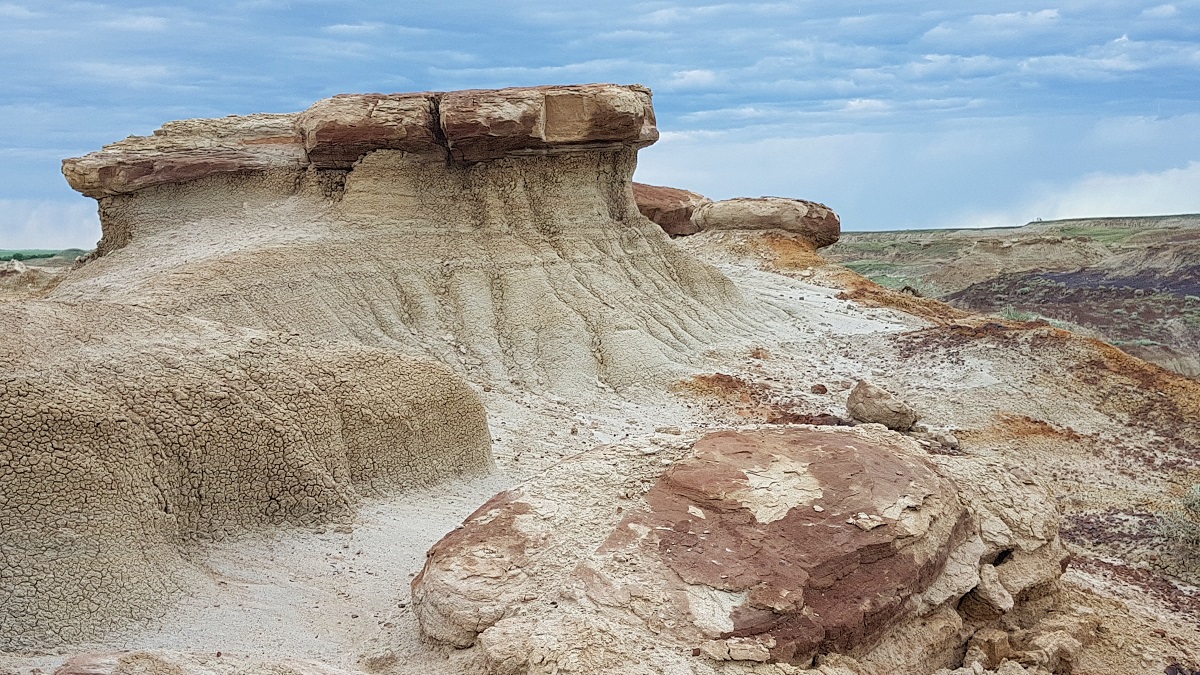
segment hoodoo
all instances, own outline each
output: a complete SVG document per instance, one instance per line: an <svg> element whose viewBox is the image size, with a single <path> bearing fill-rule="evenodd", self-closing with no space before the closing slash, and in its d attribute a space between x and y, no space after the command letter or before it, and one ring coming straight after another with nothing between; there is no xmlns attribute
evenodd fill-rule
<svg viewBox="0 0 1200 675"><path fill-rule="evenodd" d="M638 149L658 139L649 91L639 86L588 85L418 94L337 96L295 115L262 115L169 123L150 137L126 139L91 155L64 161L64 173L74 188L99 200L103 231L97 260L58 288L56 298L150 302L173 311L248 327L397 348L433 357L473 379L546 391L626 385L667 376L700 345L747 326L732 284L713 269L678 251L637 210L630 184Z"/></svg>

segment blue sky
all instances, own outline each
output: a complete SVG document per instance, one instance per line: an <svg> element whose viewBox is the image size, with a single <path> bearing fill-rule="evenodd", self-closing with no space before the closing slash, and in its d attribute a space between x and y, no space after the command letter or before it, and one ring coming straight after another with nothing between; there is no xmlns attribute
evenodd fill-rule
<svg viewBox="0 0 1200 675"><path fill-rule="evenodd" d="M92 246L100 234L94 202L72 192L59 173L59 162L135 133L144 136L168 119L301 110L319 98L343 92L393 92L602 81L652 86L663 140L641 153L637 180L693 189L711 197L778 195L823 201L842 215L844 229L1017 225L1035 218L1200 212L1200 0L1028 2L751 2L708 4L670 2L538 0L417 3L316 0L97 4L51 0L0 0L0 244L0 248Z"/></svg>

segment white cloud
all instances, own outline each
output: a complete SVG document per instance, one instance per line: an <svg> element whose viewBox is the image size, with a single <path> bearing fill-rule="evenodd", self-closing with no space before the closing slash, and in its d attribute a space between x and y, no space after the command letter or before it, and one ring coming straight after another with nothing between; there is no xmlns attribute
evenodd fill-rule
<svg viewBox="0 0 1200 675"><path fill-rule="evenodd" d="M1190 162L1185 166L1157 172L1118 173L1094 172L1059 187L1043 186L1037 196L1030 196L1011 208L987 210L970 210L945 216L935 223L935 227L970 228L1006 227L1024 224L1039 219L1048 220L1077 218L1166 215L1200 213L1200 166L1200 162Z"/></svg>
<svg viewBox="0 0 1200 675"><path fill-rule="evenodd" d="M966 46L977 45L981 41L1009 41L1022 39L1058 26L1060 15L1057 9L1046 9L1034 12L1027 11L993 14L976 14L963 21L948 21L940 23L926 32L922 38L931 42Z"/></svg>
<svg viewBox="0 0 1200 675"><path fill-rule="evenodd" d="M702 69L695 69L672 72L670 79L665 84L666 88L675 89L702 88L709 87L717 83L719 79L718 75L714 71Z"/></svg>
<svg viewBox="0 0 1200 675"><path fill-rule="evenodd" d="M1132 40L1126 34L1107 43L1087 49L1077 54L1059 54L1032 57L1022 60L1019 65L1021 71L1028 75L1041 75L1062 76L1081 79L1105 79L1124 74L1155 68L1176 68L1193 69L1200 65L1200 47L1193 43L1161 40L1155 41Z"/></svg>
<svg viewBox="0 0 1200 675"><path fill-rule="evenodd" d="M1046 9L1035 12L1017 12L983 15L974 15L968 21L968 26L982 28L986 30L998 30L1021 29L1044 26L1056 21L1060 16L1057 9Z"/></svg>
<svg viewBox="0 0 1200 675"><path fill-rule="evenodd" d="M1144 10L1140 15L1146 18L1161 19L1172 18L1178 14L1178 10L1175 5L1169 4L1163 4Z"/></svg>
<svg viewBox="0 0 1200 675"><path fill-rule="evenodd" d="M75 69L80 73L90 78L125 84L140 84L165 78L171 75L171 70L168 66L156 64L142 65L99 62L86 62L75 64Z"/></svg>
<svg viewBox="0 0 1200 675"><path fill-rule="evenodd" d="M169 25L167 19L163 17L151 16L130 16L106 21L102 24L105 28L118 30L141 31L153 32L165 30Z"/></svg>
<svg viewBox="0 0 1200 675"><path fill-rule="evenodd" d="M23 6L10 3L0 3L0 16L11 18L36 18L38 14Z"/></svg>
<svg viewBox="0 0 1200 675"><path fill-rule="evenodd" d="M1200 212L1200 162L1193 161L1184 166L1157 172L1142 172L1125 174L1098 172L1085 176L1058 193L1039 200L1033 207L1043 219L1103 216L1160 215Z"/></svg>
<svg viewBox="0 0 1200 675"><path fill-rule="evenodd" d="M848 113L871 114L885 113L892 109L891 104L886 101L875 99L851 99L842 106L841 111Z"/></svg>
<svg viewBox="0 0 1200 675"><path fill-rule="evenodd" d="M337 24L326 26L323 30L330 33L341 34L355 34L372 33L377 32L384 27L384 23L374 22L364 22L355 24Z"/></svg>
<svg viewBox="0 0 1200 675"><path fill-rule="evenodd" d="M93 248L100 237L100 227L95 204L91 199L66 202L13 199L0 199L0 248L11 249L39 248L44 249Z"/></svg>

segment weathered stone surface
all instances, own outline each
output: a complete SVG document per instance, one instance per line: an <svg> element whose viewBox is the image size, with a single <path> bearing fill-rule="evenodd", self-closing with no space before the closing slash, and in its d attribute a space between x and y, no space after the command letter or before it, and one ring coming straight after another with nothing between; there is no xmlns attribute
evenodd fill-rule
<svg viewBox="0 0 1200 675"><path fill-rule="evenodd" d="M452 159L469 163L495 159L511 154L524 154L585 148L629 146L640 147L653 143L658 137L649 90L642 87L594 84L587 85L458 91L442 94L440 108L441 124Z"/></svg>
<svg viewBox="0 0 1200 675"><path fill-rule="evenodd" d="M634 182L633 187L634 198L641 213L671 235L689 235L701 231L693 220L693 213L697 207L711 200L697 193L675 188L651 185Z"/></svg>
<svg viewBox="0 0 1200 675"><path fill-rule="evenodd" d="M823 204L804 200L773 197L756 198L737 198L707 203L697 207L692 219L701 230L719 229L724 230L756 230L779 229L803 236L817 249L836 243L840 235L840 218L828 207Z"/></svg>
<svg viewBox="0 0 1200 675"><path fill-rule="evenodd" d="M708 436L695 445L695 457L673 465L645 497L652 511L629 517L605 545L614 552L631 547L645 527L657 533L657 555L684 582L746 597L728 616L733 628L713 637L751 637L774 644L769 653L774 660L800 663L819 651L844 651L870 644L898 618L907 598L925 590L942 573L951 549L965 539L969 518L954 496L954 486L919 459L882 444L819 432L788 431L748 433L724 432ZM863 527L858 520L873 519L873 526Z"/></svg>
<svg viewBox="0 0 1200 675"><path fill-rule="evenodd" d="M480 645L493 673L525 672L533 652L543 666L582 670L629 662L633 655L664 668L691 660L802 663L818 652L870 654L877 644L893 667L907 658L928 668L931 654L950 654L969 637L953 607L979 581L980 558L995 555L980 535L980 523L959 499L950 473L923 460L912 443L888 432L867 428L849 430L801 429L714 433L661 473L647 492L613 513L597 484L584 488L568 476L620 474L646 484L648 468L601 450L573 459L538 480L497 496L431 550L424 570L413 582L414 609L426 636L461 647ZM930 634L928 624L939 611L958 629Z"/></svg>
<svg viewBox="0 0 1200 675"><path fill-rule="evenodd" d="M558 153L601 148L639 148L658 140L650 90L636 85L591 84L433 93L342 95L320 101L302 113L259 115L169 122L149 137L132 137L85 156L63 160L63 173L73 188L94 199L132 193L155 186L192 181L212 175L277 171L302 172L310 168L347 170L365 155L376 150L399 150L410 154L415 161L448 160L472 163L513 155Z"/></svg>
<svg viewBox="0 0 1200 675"><path fill-rule="evenodd" d="M445 158L444 150L437 137L436 114L438 95L425 93L341 95L319 101L297 117L296 126L303 139L309 162L316 168L348 169L365 154L377 150L400 150L438 160Z"/></svg>
<svg viewBox="0 0 1200 675"><path fill-rule="evenodd" d="M307 162L301 138L294 127L295 114L259 114L215 119L199 119L168 122L151 136L130 138L105 146L102 150L82 157L63 160L62 171L71 187L89 197L98 198L134 192L159 185L192 181L209 175L277 170L298 171L306 168Z"/></svg>
<svg viewBox="0 0 1200 675"><path fill-rule="evenodd" d="M893 430L906 431L920 418L911 407L890 393L863 379L858 382L850 394L847 403L847 409L850 416L857 421L882 424Z"/></svg>

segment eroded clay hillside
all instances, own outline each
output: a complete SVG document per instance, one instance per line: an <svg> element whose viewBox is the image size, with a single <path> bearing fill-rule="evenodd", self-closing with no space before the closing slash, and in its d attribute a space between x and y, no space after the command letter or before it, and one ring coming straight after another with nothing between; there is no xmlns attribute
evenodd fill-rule
<svg viewBox="0 0 1200 675"><path fill-rule="evenodd" d="M692 192L632 184L637 151L658 138L649 90L638 86L584 85L438 93L337 96L300 113L183 121L63 163L68 182L98 201L104 235L96 252L53 283L0 301L0 672L34 674L432 673L963 674L1192 672L1200 668L1198 577L1187 543L1197 520L1186 497L1200 478L1200 384L1092 340L1045 324L1000 321L883 288L817 254L840 236L837 214L815 201L758 197L712 202Z"/></svg>
<svg viewBox="0 0 1200 675"><path fill-rule="evenodd" d="M934 230L846 234L828 253L829 257L897 291L905 287L972 311L1002 313L1011 318L1025 320L1047 319L1075 331L1100 337L1137 356L1190 376L1200 375L1200 249L1200 215L1135 218L1108 218L1034 222L1020 228L980 230Z"/></svg>

